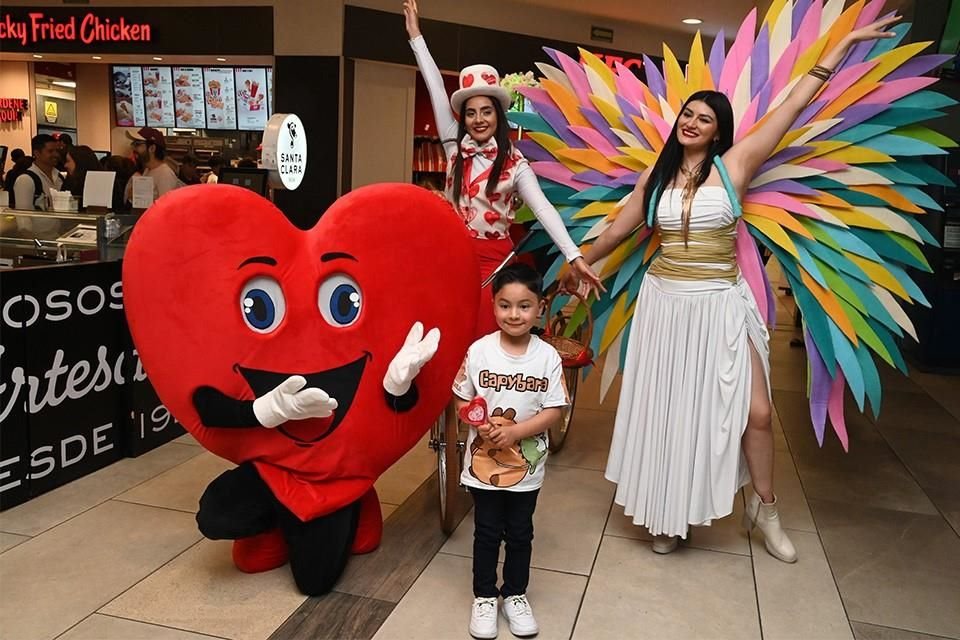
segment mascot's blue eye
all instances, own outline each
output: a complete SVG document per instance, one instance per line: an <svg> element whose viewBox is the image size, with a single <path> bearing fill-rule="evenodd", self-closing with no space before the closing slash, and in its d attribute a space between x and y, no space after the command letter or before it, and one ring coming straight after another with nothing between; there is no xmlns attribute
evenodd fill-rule
<svg viewBox="0 0 960 640"><path fill-rule="evenodd" d="M351 278L343 274L335 274L320 284L318 299L318 306L322 316L331 325L337 327L344 327L352 325L359 318L362 308L362 295L359 285Z"/></svg>
<svg viewBox="0 0 960 640"><path fill-rule="evenodd" d="M285 301L280 284L271 278L261 276L252 279L244 287L241 294L241 313L245 322L249 328L258 333L270 333L276 329L282 321L285 314Z"/></svg>

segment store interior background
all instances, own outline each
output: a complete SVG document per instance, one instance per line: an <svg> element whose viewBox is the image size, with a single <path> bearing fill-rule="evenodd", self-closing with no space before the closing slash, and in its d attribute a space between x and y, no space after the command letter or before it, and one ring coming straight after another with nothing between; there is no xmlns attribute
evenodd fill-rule
<svg viewBox="0 0 960 640"><path fill-rule="evenodd" d="M423 135L423 117L418 118L417 73L413 67L365 59L345 59L344 24L346 5L399 14L400 0L272 0L237 0L235 6L274 6L274 56L339 57L341 69L337 86L313 82L311 77L303 78L300 90L316 101L337 101L339 122L330 124L337 130L337 148L310 149L315 153L337 158L337 194L373 182L412 181L416 135ZM729 40L743 18L755 5L762 16L771 1L728 0L712 4L683 2L658 5L657 12L644 12L645 25L624 20L621 16L636 15L636 4L625 0L601 0L590 4L591 15L580 14L581 4L573 0L490 0L482 6L460 0L425 0L420 7L423 18L581 44L594 52L609 49L659 55L664 41L683 59L696 28L681 24L693 5L704 22L701 28L708 43L722 27ZM98 149L125 152L128 148L123 129L113 126L109 71L110 64L218 64L213 57L165 56L161 63L148 56L105 55L96 61L81 55L44 55L44 63L66 61L74 64L76 87L76 142ZM37 112L37 75L32 55L4 53L0 55L0 96L31 96L28 113L20 127L5 126L1 134L8 148L28 148L31 135L43 124L43 114ZM915 21L914 38L939 38L938 7L947 7L948 0L925 0L923 14L917 15L917 0L888 0L886 7L901 11L907 20ZM590 42L593 25L614 29L613 42ZM198 6L186 0L149 1L136 3L141 6ZM8 0L4 6L64 7L60 3ZM243 60L232 55L227 65L272 65L270 59ZM130 2L91 0L85 7L130 6ZM396 34L371 34L378 38L406 39L399 20ZM941 121L936 125L949 134L952 125L960 135L960 125ZM538 70L531 68L501 68L501 74ZM457 69L441 69L454 75Z"/></svg>

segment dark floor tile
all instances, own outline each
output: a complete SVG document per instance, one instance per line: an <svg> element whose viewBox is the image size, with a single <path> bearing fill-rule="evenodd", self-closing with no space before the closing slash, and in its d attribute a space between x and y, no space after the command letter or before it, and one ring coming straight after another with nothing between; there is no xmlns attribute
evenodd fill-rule
<svg viewBox="0 0 960 640"><path fill-rule="evenodd" d="M396 604L374 599L360 597L338 592L332 592L322 597L309 599L279 628L271 635L269 640L368 640L373 636L392 611Z"/></svg>
<svg viewBox="0 0 960 640"><path fill-rule="evenodd" d="M878 626L859 622L851 621L851 626L854 632L855 640L945 640L943 636L936 636L900 629Z"/></svg>
<svg viewBox="0 0 960 640"><path fill-rule="evenodd" d="M941 517L902 512L823 500L810 499L809 503L848 615L851 619L877 625L950 637L960 631L960 609L957 605L960 588L960 539Z"/></svg>
<svg viewBox="0 0 960 640"><path fill-rule="evenodd" d="M928 395L922 399L917 398L918 394L899 391L889 391L885 389L880 414L875 422L880 429L887 427L917 431L950 434L960 437L960 420L955 417L933 398Z"/></svg>
<svg viewBox="0 0 960 640"><path fill-rule="evenodd" d="M881 431L895 452L903 461L909 471L934 504L951 524L956 531L960 531L960 435L951 435L881 427Z"/></svg>
<svg viewBox="0 0 960 640"><path fill-rule="evenodd" d="M382 546L374 552L352 558L336 587L341 592L396 603L400 600L448 538L441 530L439 515L439 498L437 476L433 473L391 516L385 523ZM470 494L460 493L456 509L457 521L462 520L472 505Z"/></svg>

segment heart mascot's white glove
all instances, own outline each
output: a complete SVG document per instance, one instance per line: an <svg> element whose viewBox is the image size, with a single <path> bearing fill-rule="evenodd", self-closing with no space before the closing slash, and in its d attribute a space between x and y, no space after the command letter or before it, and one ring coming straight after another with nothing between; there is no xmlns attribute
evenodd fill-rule
<svg viewBox="0 0 960 640"><path fill-rule="evenodd" d="M332 398L324 391L318 388L304 388L308 381L302 376L296 375L290 377L268 393L254 400L253 408L256 418L264 427L273 428L290 420L300 420L310 418L328 418L338 406L336 399Z"/></svg>
<svg viewBox="0 0 960 640"><path fill-rule="evenodd" d="M389 365L383 381L384 389L393 396L400 397L408 392L414 379L419 373L424 365L434 356L439 346L440 332L438 328L431 329L424 337L424 327L420 321L414 323L405 340L403 345Z"/></svg>

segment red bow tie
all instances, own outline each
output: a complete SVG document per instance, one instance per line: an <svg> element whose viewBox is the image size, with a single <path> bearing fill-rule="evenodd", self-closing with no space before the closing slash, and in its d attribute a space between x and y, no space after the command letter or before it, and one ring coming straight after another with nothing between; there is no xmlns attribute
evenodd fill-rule
<svg viewBox="0 0 960 640"><path fill-rule="evenodd" d="M478 154L482 155L492 161L496 156L498 152L498 147L495 139L491 138L479 148L474 141L468 137L468 139L461 143L461 154L466 159L471 158Z"/></svg>

